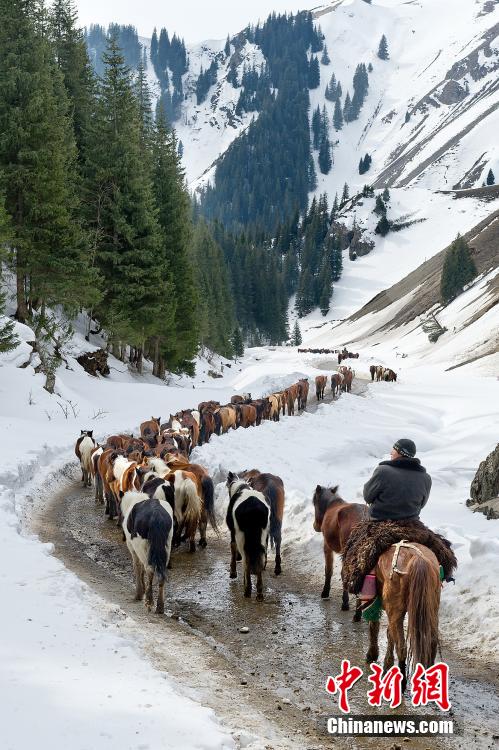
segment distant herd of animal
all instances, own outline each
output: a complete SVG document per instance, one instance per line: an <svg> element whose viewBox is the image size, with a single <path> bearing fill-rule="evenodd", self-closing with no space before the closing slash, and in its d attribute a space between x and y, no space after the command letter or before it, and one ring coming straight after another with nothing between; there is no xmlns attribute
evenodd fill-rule
<svg viewBox="0 0 499 750"><path fill-rule="evenodd" d="M350 352L344 348L343 350L318 348L298 348L298 353L325 354L338 354L338 364L339 364L346 359L350 358L359 359L359 353L354 353Z"/></svg>
<svg viewBox="0 0 499 750"><path fill-rule="evenodd" d="M233 429L260 425L264 420L279 421L281 413L291 415L306 409L310 382L305 377L285 389L260 399L252 399L250 394L232 397L229 405L211 401L200 403L197 409L181 410L164 423L157 417L140 424L140 437L124 434L110 435L102 446L95 442L92 431L82 431L74 450L80 462L84 487L95 486L95 502L105 505L105 511L111 520L117 517L133 561L137 600L144 600L149 610L153 605L153 580L155 575L159 586L156 613L164 613L164 587L167 568L171 568L171 549L186 541L190 552L196 551L195 535L199 529L199 547L207 547L206 533L208 522L218 535L213 481L204 467L190 461L191 450L209 441L213 434L221 435ZM278 476L254 470L227 475L229 502L226 519L231 538L230 578L237 578L236 559L242 559L245 596L251 596L251 574L256 576L257 599L263 600L263 572L266 566L268 542L275 548L275 575L281 574L281 532L285 501L284 484ZM339 391L350 392L355 372L344 366L330 377L333 398ZM329 376L320 375L315 379L317 400L323 400Z"/></svg>

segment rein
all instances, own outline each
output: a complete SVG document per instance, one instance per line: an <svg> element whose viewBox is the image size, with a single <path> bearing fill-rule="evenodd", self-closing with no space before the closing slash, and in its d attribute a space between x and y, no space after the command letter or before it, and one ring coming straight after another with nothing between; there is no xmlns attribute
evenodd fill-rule
<svg viewBox="0 0 499 750"><path fill-rule="evenodd" d="M392 560L392 567L390 575L390 581L395 573L398 573L400 575L406 575L409 571L403 571L397 568L400 549L403 548L411 549L415 551L423 558L423 554L418 547L408 542L408 540L401 540L401 541L391 546L395 548Z"/></svg>

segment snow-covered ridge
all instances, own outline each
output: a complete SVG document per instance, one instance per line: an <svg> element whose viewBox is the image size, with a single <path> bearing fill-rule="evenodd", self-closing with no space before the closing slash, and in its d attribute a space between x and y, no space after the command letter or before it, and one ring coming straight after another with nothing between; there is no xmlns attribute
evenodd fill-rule
<svg viewBox="0 0 499 750"><path fill-rule="evenodd" d="M499 172L499 155L494 134L499 128L499 85L496 72L499 66L499 6L485 0L475 3L468 0L422 0L416 4L399 0L340 0L317 8L314 14L323 31L331 59L330 66L321 65L321 87L311 92L311 109L325 105L332 121L333 104L325 99L325 88L333 72L342 83L343 95L352 87L353 73L358 62L372 63L373 69L369 76L369 93L358 120L331 134L335 143L333 171L326 177L320 176L318 192L328 191L332 196L347 181L354 190L367 180L378 185L416 185L436 189L455 186L466 187L481 184L489 167ZM223 54L224 41L209 41L189 47L189 70L184 79L185 100L177 130L185 148L185 165L189 184L195 188L213 177L212 166L251 120L251 116L235 117L234 113L240 90L226 80L229 68L235 64L240 74L245 66L259 65L266 61L260 49L246 42L241 34L233 38L229 58ZM219 63L216 83L212 86L204 103L197 106L194 85L202 66L205 70L216 56ZM358 174L358 160L366 151L372 155L373 163L367 178ZM390 59L382 62L376 55L381 34L387 35Z"/></svg>

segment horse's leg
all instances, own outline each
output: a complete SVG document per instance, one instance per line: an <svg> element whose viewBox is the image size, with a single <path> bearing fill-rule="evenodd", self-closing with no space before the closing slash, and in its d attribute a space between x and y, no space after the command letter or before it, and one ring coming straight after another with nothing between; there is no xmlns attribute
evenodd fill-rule
<svg viewBox="0 0 499 750"><path fill-rule="evenodd" d="M353 622L359 622L361 621L362 613L362 600L359 598L357 598L356 603L356 607L353 619Z"/></svg>
<svg viewBox="0 0 499 750"><path fill-rule="evenodd" d="M237 557L237 547L235 539L235 534L231 530L231 553L230 574L230 578L233 579L237 578L236 555Z"/></svg>
<svg viewBox="0 0 499 750"><path fill-rule="evenodd" d="M399 667L402 674L402 692L405 692L407 685L407 669L406 665L407 655L407 649L403 623L405 612L400 614L395 624L396 637L395 642Z"/></svg>
<svg viewBox="0 0 499 750"><path fill-rule="evenodd" d="M250 561L248 556L245 556L244 563L244 596L247 598L251 597L252 587L251 575L250 568Z"/></svg>
<svg viewBox="0 0 499 750"><path fill-rule="evenodd" d="M136 589L135 600L140 602L143 598L144 594L144 570L142 564L136 554L132 552L133 567L135 576L136 584Z"/></svg>
<svg viewBox="0 0 499 750"><path fill-rule="evenodd" d="M164 590L165 582L164 578L160 580L159 585L158 593L156 610L156 614L164 614Z"/></svg>
<svg viewBox="0 0 499 750"><path fill-rule="evenodd" d="M329 598L330 592L330 588L331 578L333 570L333 551L325 541L324 542L325 573L325 580L323 589L320 597L324 599Z"/></svg>
<svg viewBox="0 0 499 750"><path fill-rule="evenodd" d="M196 553L195 534L197 526L196 524L189 538L189 552L191 553Z"/></svg>
<svg viewBox="0 0 499 750"><path fill-rule="evenodd" d="M198 526L200 535L199 546L203 548L207 546L206 534L207 528L207 515L206 510L207 509L203 508L200 518Z"/></svg>
<svg viewBox="0 0 499 750"><path fill-rule="evenodd" d="M282 571L281 566L281 523L279 523L279 527L274 539L275 543L275 566L274 571L275 575L280 575Z"/></svg>
<svg viewBox="0 0 499 750"><path fill-rule="evenodd" d="M145 595L145 605L149 612L152 608L153 604L153 583L154 571L151 569L147 571L147 585Z"/></svg>
<svg viewBox="0 0 499 750"><path fill-rule="evenodd" d="M263 591L263 572L261 571L257 573L257 591L256 600L258 601L262 601L264 600ZM251 579L250 582L251 584Z"/></svg>
<svg viewBox="0 0 499 750"><path fill-rule="evenodd" d="M369 624L369 633L370 643L368 651L366 655L366 662L369 663L377 661L379 654L379 644L378 642L380 625L379 621L371 621Z"/></svg>
<svg viewBox="0 0 499 750"><path fill-rule="evenodd" d="M349 598L348 587L344 586L342 594L342 603L341 610L344 611L349 611L350 607L349 602Z"/></svg>

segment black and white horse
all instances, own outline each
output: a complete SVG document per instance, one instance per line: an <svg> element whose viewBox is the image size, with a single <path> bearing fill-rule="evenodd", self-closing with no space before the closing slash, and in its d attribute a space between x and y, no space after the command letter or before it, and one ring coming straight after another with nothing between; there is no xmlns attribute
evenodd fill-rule
<svg viewBox="0 0 499 750"><path fill-rule="evenodd" d="M257 601L263 601L263 574L267 561L267 553L270 525L270 506L263 493L252 488L247 482L229 471L227 482L229 497L229 504L226 518L226 522L231 534L231 553L230 578L237 578L236 563L237 552L241 555L244 573L244 597L250 597L252 589L251 574L255 575L257 579Z"/></svg>
<svg viewBox="0 0 499 750"><path fill-rule="evenodd" d="M127 545L132 557L136 584L136 600L141 601L145 595L145 604L149 612L153 605L153 580L155 573L159 584L156 610L157 614L164 614L164 587L166 572L170 558L173 533L173 511L170 503L162 499L151 498L144 492L126 492L121 501L121 509L123 516L122 525Z"/></svg>

